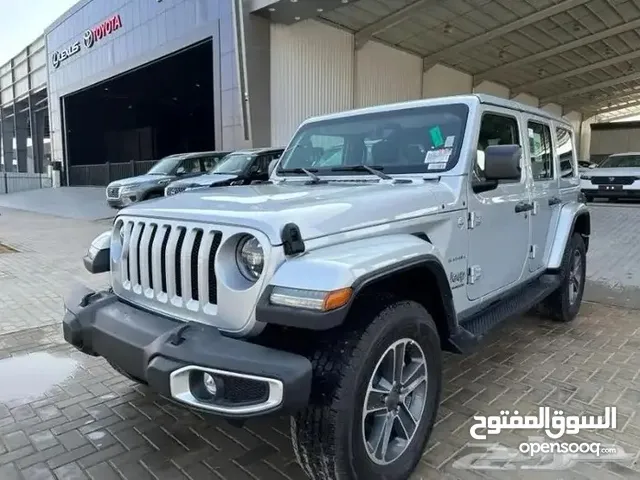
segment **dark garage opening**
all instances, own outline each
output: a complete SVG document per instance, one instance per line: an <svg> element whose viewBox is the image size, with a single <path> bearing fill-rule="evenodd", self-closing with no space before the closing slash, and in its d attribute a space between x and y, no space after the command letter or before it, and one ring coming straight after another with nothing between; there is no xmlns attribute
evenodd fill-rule
<svg viewBox="0 0 640 480"><path fill-rule="evenodd" d="M66 151L70 185L105 185L114 180L144 173L160 158L176 153L213 150L215 146L213 100L213 42L208 40L63 98L66 135Z"/></svg>

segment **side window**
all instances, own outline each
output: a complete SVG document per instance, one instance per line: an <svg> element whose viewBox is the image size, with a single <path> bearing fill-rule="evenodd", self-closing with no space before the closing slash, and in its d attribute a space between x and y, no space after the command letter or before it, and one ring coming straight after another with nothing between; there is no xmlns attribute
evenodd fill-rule
<svg viewBox="0 0 640 480"><path fill-rule="evenodd" d="M552 147L550 128L545 124L530 121L528 124L528 132L530 148L532 174L534 181L554 179Z"/></svg>
<svg viewBox="0 0 640 480"><path fill-rule="evenodd" d="M574 151L573 140L571 131L565 128L559 127L556 128L557 148L556 152L559 159L560 169L560 174L562 178L570 178L575 175L576 169L574 159Z"/></svg>
<svg viewBox="0 0 640 480"><path fill-rule="evenodd" d="M201 171L200 160L201 159L195 158L190 158L183 160L182 164L181 164L185 171L185 173L194 173L199 172Z"/></svg>
<svg viewBox="0 0 640 480"><path fill-rule="evenodd" d="M486 180L484 173L484 152L488 146L497 145L521 145L517 119L513 117L492 113L485 113L482 118L474 168L474 181L482 181Z"/></svg>
<svg viewBox="0 0 640 480"><path fill-rule="evenodd" d="M259 174L263 174L268 172L268 166L273 157L270 155L264 155L258 157L255 162L257 169L256 173Z"/></svg>

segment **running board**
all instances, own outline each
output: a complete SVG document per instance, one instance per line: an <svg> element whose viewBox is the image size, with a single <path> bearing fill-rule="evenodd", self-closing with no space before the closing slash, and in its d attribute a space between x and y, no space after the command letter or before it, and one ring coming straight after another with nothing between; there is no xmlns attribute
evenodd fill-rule
<svg viewBox="0 0 640 480"><path fill-rule="evenodd" d="M504 321L525 313L537 305L561 285L561 275L545 274L490 305L486 308L465 318L459 320L459 330L449 341L457 352L464 353L481 341L482 337Z"/></svg>

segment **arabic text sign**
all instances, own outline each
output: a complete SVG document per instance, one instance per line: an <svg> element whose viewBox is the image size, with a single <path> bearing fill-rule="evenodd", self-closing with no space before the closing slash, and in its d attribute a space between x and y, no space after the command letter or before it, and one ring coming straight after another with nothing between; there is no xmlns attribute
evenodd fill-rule
<svg viewBox="0 0 640 480"><path fill-rule="evenodd" d="M606 407L603 416L565 416L563 411L553 410L548 407L540 407L537 415L530 415L520 416L518 412L501 411L498 416L474 416L475 424L470 427L470 435L477 440L486 440L487 434L492 435L498 434L503 430L543 430L549 438L558 439L565 434L577 434L580 430L615 429L617 425L617 407ZM486 429L486 435L477 431L481 429Z"/></svg>

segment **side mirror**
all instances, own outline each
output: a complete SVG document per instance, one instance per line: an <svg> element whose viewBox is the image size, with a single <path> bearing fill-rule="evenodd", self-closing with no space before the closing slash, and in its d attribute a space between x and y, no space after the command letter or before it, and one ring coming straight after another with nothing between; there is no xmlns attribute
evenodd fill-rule
<svg viewBox="0 0 640 480"><path fill-rule="evenodd" d="M180 166L176 171L176 175L181 176L179 175L183 175L186 171L184 167L182 166Z"/></svg>
<svg viewBox="0 0 640 480"><path fill-rule="evenodd" d="M95 274L109 271L110 267L110 253L111 231L106 231L94 239L83 259L84 266L90 273Z"/></svg>
<svg viewBox="0 0 640 480"><path fill-rule="evenodd" d="M268 175L270 178L272 174L276 167L278 163L278 159L275 159L271 161L268 167Z"/></svg>
<svg viewBox="0 0 640 480"><path fill-rule="evenodd" d="M485 163L484 174L486 179L490 181L508 180L519 181L521 177L521 169L520 162L522 154L522 148L518 145L493 145L486 148L485 152Z"/></svg>
<svg viewBox="0 0 640 480"><path fill-rule="evenodd" d="M597 165L595 164L590 164L588 168L591 169L593 169L597 167Z"/></svg>

